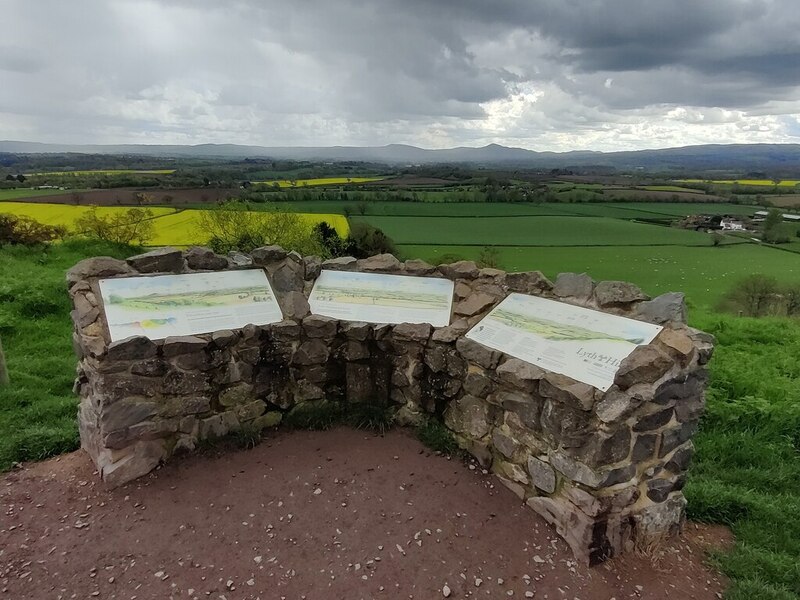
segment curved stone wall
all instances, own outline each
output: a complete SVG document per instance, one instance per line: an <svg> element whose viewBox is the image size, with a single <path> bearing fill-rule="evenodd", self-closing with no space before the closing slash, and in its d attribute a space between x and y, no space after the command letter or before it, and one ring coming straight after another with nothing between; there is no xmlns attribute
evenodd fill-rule
<svg viewBox="0 0 800 600"><path fill-rule="evenodd" d="M635 545L675 531L682 522L686 502L681 492L693 448L691 440L704 407L705 367L713 349L711 336L687 327L683 295L672 293L650 300L635 285L611 281L596 283L585 274L564 273L553 283L539 272L509 273L464 261L435 267L417 259L403 262L388 254L361 260L343 258L324 261L266 246L246 255L219 256L204 248L157 250L122 261L102 256L82 261L66 274L73 304L74 345L80 360L75 388L80 397L79 422L82 447L90 454L104 480L115 486L139 477L180 451L191 451L201 439L226 435L243 426L263 428L278 425L284 413L315 402L377 403L394 411L398 424L412 424L430 414L440 416L462 446L559 531L580 559L595 564ZM664 325L664 329L651 344L638 347L623 363L607 392L497 352L465 338L464 334L511 291L539 296ZM109 344L97 280L146 274L226 270L253 267L265 268L284 315L280 323L156 341L137 336ZM308 295L321 269L447 277L456 283L451 325L437 329L425 324L376 325L341 321L309 314Z"/></svg>

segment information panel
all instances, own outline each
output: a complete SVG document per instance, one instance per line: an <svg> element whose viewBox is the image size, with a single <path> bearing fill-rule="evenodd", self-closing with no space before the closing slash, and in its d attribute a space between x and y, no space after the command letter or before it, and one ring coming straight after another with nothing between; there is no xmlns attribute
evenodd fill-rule
<svg viewBox="0 0 800 600"><path fill-rule="evenodd" d="M345 320L375 323L428 323L436 327L449 326L454 286L449 279L324 270L316 281L309 300L312 313Z"/></svg>
<svg viewBox="0 0 800 600"><path fill-rule="evenodd" d="M663 327L542 298L512 293L466 334L467 338L548 370L568 376L606 391L611 385L622 360L630 354L636 346L650 343Z"/></svg>
<svg viewBox="0 0 800 600"><path fill-rule="evenodd" d="M281 321L283 317L264 270L259 269L108 279L100 280L100 288L112 342L136 335L142 335L154 340L172 336L206 333L219 330L240 328L248 324L262 325Z"/></svg>

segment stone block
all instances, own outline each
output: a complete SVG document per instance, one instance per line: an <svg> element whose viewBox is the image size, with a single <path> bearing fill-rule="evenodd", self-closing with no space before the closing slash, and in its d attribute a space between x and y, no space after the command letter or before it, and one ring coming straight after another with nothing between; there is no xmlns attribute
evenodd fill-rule
<svg viewBox="0 0 800 600"><path fill-rule="evenodd" d="M649 300L648 296L642 292L640 288L630 283L619 281L602 281L595 286L594 293L594 301L601 307L616 307L629 305L633 303L642 301Z"/></svg>
<svg viewBox="0 0 800 600"><path fill-rule="evenodd" d="M453 312L458 315L469 317L486 312L493 307L500 298L481 292L475 292L470 294L463 300L456 303L454 307Z"/></svg>
<svg viewBox="0 0 800 600"><path fill-rule="evenodd" d="M520 500L524 500L527 491L525 486L504 476L500 474L496 473L495 475L497 479L503 486L507 488L517 496Z"/></svg>
<svg viewBox="0 0 800 600"><path fill-rule="evenodd" d="M287 319L300 320L310 313L310 307L307 299L303 293L299 291L290 291L285 293L277 294L277 299L283 315Z"/></svg>
<svg viewBox="0 0 800 600"><path fill-rule="evenodd" d="M323 341L319 339L314 339L302 342L292 357L292 365L305 366L327 363L330 353L330 347Z"/></svg>
<svg viewBox="0 0 800 600"><path fill-rule="evenodd" d="M211 439L225 436L239 428L239 422L234 411L227 411L205 418L200 421L200 439Z"/></svg>
<svg viewBox="0 0 800 600"><path fill-rule="evenodd" d="M253 420L253 425L258 428L261 429L276 427L282 422L283 413L279 411L270 411Z"/></svg>
<svg viewBox="0 0 800 600"><path fill-rule="evenodd" d="M478 372L468 372L463 383L463 387L466 393L481 398L485 398L492 392L493 384L490 378L483 374Z"/></svg>
<svg viewBox="0 0 800 600"><path fill-rule="evenodd" d="M456 348L463 358L486 369L493 369L497 367L501 357L501 353L485 346L475 341L462 337L457 340L456 344Z"/></svg>
<svg viewBox="0 0 800 600"><path fill-rule="evenodd" d="M626 389L638 383L651 383L655 382L667 373L673 367L673 361L663 352L653 345L641 345L634 349L630 355L623 360L616 374L614 382L619 388Z"/></svg>
<svg viewBox="0 0 800 600"><path fill-rule="evenodd" d="M202 353L208 345L208 341L202 338L195 336L172 336L167 338L163 341L162 352L164 358L169 358L191 353Z"/></svg>
<svg viewBox="0 0 800 600"><path fill-rule="evenodd" d="M531 481L536 488L546 493L550 494L554 493L556 485L556 479L555 472L550 464L538 458L532 456L528 458L527 465L528 472L530 476Z"/></svg>
<svg viewBox="0 0 800 600"><path fill-rule="evenodd" d="M492 444L498 452L507 458L513 460L517 452L520 448L520 444L515 440L511 436L499 429L495 429L492 434Z"/></svg>
<svg viewBox="0 0 800 600"><path fill-rule="evenodd" d="M479 273L479 269L474 261L460 261L449 264L443 264L438 266L438 271L446 277L453 280L462 279L473 279L477 277Z"/></svg>
<svg viewBox="0 0 800 600"><path fill-rule="evenodd" d="M473 396L465 395L449 404L444 415L445 424L452 430L472 439L480 439L488 434L493 424L493 412L490 405L486 401Z"/></svg>
<svg viewBox="0 0 800 600"><path fill-rule="evenodd" d="M648 301L644 301L637 305L636 310L636 317L656 324L663 325L672 322L687 323L687 309L685 301L685 294L677 292L668 292Z"/></svg>
<svg viewBox="0 0 800 600"><path fill-rule="evenodd" d="M252 257L253 264L260 266L272 266L272 265L282 261L287 257L287 253L281 246L274 245L257 248L250 252L250 256Z"/></svg>
<svg viewBox="0 0 800 600"><path fill-rule="evenodd" d="M657 430L669 423L673 414L673 410L671 407L639 417L634 425L633 430L636 432L643 432Z"/></svg>
<svg viewBox="0 0 800 600"><path fill-rule="evenodd" d="M508 358L499 365L495 372L500 380L518 389L528 391L538 388L538 382L545 377L546 371L525 361L515 358Z"/></svg>
<svg viewBox="0 0 800 600"><path fill-rule="evenodd" d="M581 410L588 411L592 409L595 399L595 389L593 386L579 382L567 376L551 372L547 372L540 378L539 389L539 394L546 398L580 408Z"/></svg>
<svg viewBox="0 0 800 600"><path fill-rule="evenodd" d="M357 263L357 259L353 257L339 257L326 260L322 263L322 270L352 271L356 270Z"/></svg>
<svg viewBox="0 0 800 600"><path fill-rule="evenodd" d="M430 337L432 330L432 326L424 323L403 323L394 325L393 334L396 339L405 340L409 340L421 344L425 344Z"/></svg>
<svg viewBox="0 0 800 600"><path fill-rule="evenodd" d="M175 248L166 247L154 250L128 258L127 262L132 268L140 273L154 273L158 272L179 273L183 271L185 264L182 252Z"/></svg>
<svg viewBox="0 0 800 600"><path fill-rule="evenodd" d="M690 440L682 446L678 447L666 461L665 466L666 470L674 474L678 474L684 472L688 469L692 457L694 453L694 448L693 444Z"/></svg>
<svg viewBox="0 0 800 600"><path fill-rule="evenodd" d="M81 261L67 271L66 278L69 288L71 288L80 282L95 278L106 278L124 275L129 275L134 274L134 270L124 261L110 257L101 257L87 258Z"/></svg>
<svg viewBox="0 0 800 600"><path fill-rule="evenodd" d="M554 295L561 298L569 298L585 302L591 298L594 290L595 283L593 279L584 273L580 274L572 273L560 273L557 278L553 288Z"/></svg>
<svg viewBox="0 0 800 600"><path fill-rule="evenodd" d="M110 361L137 360L145 359L155 357L157 353L157 347L154 342L143 336L132 336L121 340L115 341L108 345L106 359Z"/></svg>
<svg viewBox="0 0 800 600"><path fill-rule="evenodd" d="M112 487L117 487L144 475L153 470L168 454L165 440L142 440L126 448L123 453L114 453L115 460L111 460L112 452L107 450L100 454L96 462L102 478L105 483Z"/></svg>
<svg viewBox="0 0 800 600"><path fill-rule="evenodd" d="M403 269L409 274L418 276L421 275L427 275L433 273L436 269L436 267L420 259L413 259L405 261Z"/></svg>
<svg viewBox="0 0 800 600"><path fill-rule="evenodd" d="M232 386L219 393L219 404L228 408L244 404L252 400L253 398L253 386L245 383Z"/></svg>
<svg viewBox="0 0 800 600"><path fill-rule="evenodd" d="M541 426L545 433L553 440L559 442L565 447L579 447L588 442L594 429L589 413L565 404L557 400L548 399L544 404L541 415Z"/></svg>
<svg viewBox="0 0 800 600"><path fill-rule="evenodd" d="M655 454L655 449L659 438L659 434L641 434L636 436L632 453L632 462L639 463L652 459Z"/></svg>
<svg viewBox="0 0 800 600"><path fill-rule="evenodd" d="M527 272L507 273L505 279L505 284L510 292L514 292L533 295L540 295L544 292L550 292L554 287L553 283L539 271L531 271Z"/></svg>
<svg viewBox="0 0 800 600"><path fill-rule="evenodd" d="M696 421L684 423L666 430L662 434L662 440L659 452L659 458L663 458L674 449L686 442L696 433L698 426Z"/></svg>
<svg viewBox="0 0 800 600"><path fill-rule="evenodd" d="M338 320L329 317L318 315L307 315L302 322L302 328L307 337L312 338L322 338L331 340L336 336L338 325Z"/></svg>
<svg viewBox="0 0 800 600"><path fill-rule="evenodd" d="M218 255L208 248L195 246L190 248L184 252L183 256L189 269L200 271L214 271L226 269L229 265L229 261L227 257Z"/></svg>
<svg viewBox="0 0 800 600"><path fill-rule="evenodd" d="M402 263L397 258L391 254L379 254L363 259L357 261L357 270L368 272L385 272L390 273L399 271L402 267Z"/></svg>

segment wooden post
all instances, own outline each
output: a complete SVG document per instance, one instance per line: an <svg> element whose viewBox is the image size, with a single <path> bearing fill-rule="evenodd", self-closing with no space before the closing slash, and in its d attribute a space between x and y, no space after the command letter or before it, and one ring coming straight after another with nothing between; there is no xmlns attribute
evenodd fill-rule
<svg viewBox="0 0 800 600"><path fill-rule="evenodd" d="M4 354L2 345L2 341L0 339L0 386L8 385L10 382Z"/></svg>

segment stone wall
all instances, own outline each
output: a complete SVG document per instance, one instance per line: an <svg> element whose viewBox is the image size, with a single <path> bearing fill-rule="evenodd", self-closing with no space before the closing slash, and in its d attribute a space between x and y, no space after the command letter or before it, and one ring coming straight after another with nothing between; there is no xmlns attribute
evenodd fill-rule
<svg viewBox="0 0 800 600"><path fill-rule="evenodd" d="M704 407L705 367L713 349L711 337L687 326L683 295L672 293L650 300L635 285L611 281L596 283L585 274L562 273L553 284L539 272L509 273L465 261L434 267L416 259L403 262L388 254L361 260L346 258L324 261L266 246L246 255L219 256L203 248L158 250L122 261L100 256L80 262L66 274L73 303L74 345L79 358L75 388L80 397L79 421L82 446L91 455L103 479L114 486L144 475L175 453L193 450L200 440L222 436L242 428L273 428L287 412L319 402L376 403L394 411L398 424L412 424L429 415L439 415L461 444L520 498L557 528L580 559L595 564L631 547L674 532L682 523L686 503L681 491L693 449L691 440ZM623 363L611 388L606 392L497 352L462 336L511 291L530 294L665 325L653 344L638 347ZM254 267L265 268L286 319L277 324L153 341L139 336L109 344L97 279L160 273L184 273ZM454 313L449 327L436 328L422 324L377 325L339 321L309 314L308 296L321 268L451 278L455 283Z"/></svg>

